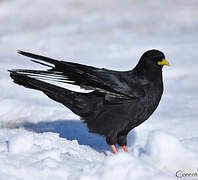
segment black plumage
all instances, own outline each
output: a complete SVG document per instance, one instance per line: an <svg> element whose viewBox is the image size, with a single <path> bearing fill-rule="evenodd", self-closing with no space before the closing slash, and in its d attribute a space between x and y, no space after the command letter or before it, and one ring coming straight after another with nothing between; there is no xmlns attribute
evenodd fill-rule
<svg viewBox="0 0 198 180"><path fill-rule="evenodd" d="M19 51L20 54L34 59L33 62L49 67L51 68L43 71L41 70L30 70L20 69L10 70L10 75L14 82L25 87L40 90L53 100L63 104L76 114L80 116L87 125L90 131L105 136L106 138L106 142L110 145L117 144L124 147L127 143L127 135L131 129L135 128L149 118L149 117L156 109L160 101L163 92L162 69L164 65L169 65L163 53L157 50L150 50L143 54L135 68L129 71L115 71L102 68L97 68L80 64L70 62L60 61L46 57L26 52ZM42 81L48 79L71 84L78 85L83 88L88 89L93 91L89 93L84 93L76 92Z"/></svg>

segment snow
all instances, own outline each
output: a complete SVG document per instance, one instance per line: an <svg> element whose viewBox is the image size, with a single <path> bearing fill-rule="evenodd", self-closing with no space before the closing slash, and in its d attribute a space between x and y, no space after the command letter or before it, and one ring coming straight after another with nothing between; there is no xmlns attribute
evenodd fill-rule
<svg viewBox="0 0 198 180"><path fill-rule="evenodd" d="M198 135L197 131L198 123L197 119L198 115L197 109L198 99L197 93L198 89L198 63L197 58L198 40L198 0L166 0L153 0L149 1L137 0L110 0L106 1L80 0L55 1L39 0L30 1L22 0L1 0L0 5L0 20L1 24L0 33L0 121L0 179L19 180L33 179L40 180L63 180L67 179L74 180L108 180L142 179L163 180L176 179L176 172L180 170L189 173L197 172L198 166ZM166 54L166 58L172 66L163 69L164 84L165 90L159 106L149 120L131 131L128 137L128 146L129 154L120 149L118 155L114 155L106 143L104 137L89 133L87 127L70 110L59 104L54 102L40 92L23 88L12 83L7 70L14 68L42 68L16 53L19 50L24 50L45 55L56 58L95 66L119 70L129 70L137 63L138 59L143 52L155 48L161 50ZM76 87L71 87L76 90L81 90Z"/></svg>
<svg viewBox="0 0 198 180"><path fill-rule="evenodd" d="M33 138L32 134L26 133L21 134L15 135L9 139L8 144L8 151L12 153L26 152L27 151L32 149L33 139Z"/></svg>
<svg viewBox="0 0 198 180"><path fill-rule="evenodd" d="M160 131L155 131L150 133L146 146L146 151L150 158L162 169L166 169L170 171L175 171L175 172L179 169L192 169L196 170L198 168L198 164L196 162L198 161L197 152L184 147L180 141L174 136ZM168 147L166 143L166 142L168 142Z"/></svg>

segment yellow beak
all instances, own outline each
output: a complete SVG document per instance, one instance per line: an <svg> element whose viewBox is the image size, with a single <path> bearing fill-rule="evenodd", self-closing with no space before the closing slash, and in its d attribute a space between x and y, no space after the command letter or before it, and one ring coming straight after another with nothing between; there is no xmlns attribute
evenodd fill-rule
<svg viewBox="0 0 198 180"><path fill-rule="evenodd" d="M158 65L165 65L170 66L170 63L164 59L161 60L163 61L158 61Z"/></svg>

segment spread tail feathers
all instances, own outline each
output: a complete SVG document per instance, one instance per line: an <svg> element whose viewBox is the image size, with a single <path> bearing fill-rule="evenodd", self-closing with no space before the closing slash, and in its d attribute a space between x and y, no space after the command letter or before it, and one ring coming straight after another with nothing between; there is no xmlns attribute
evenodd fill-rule
<svg viewBox="0 0 198 180"><path fill-rule="evenodd" d="M55 101L56 101L63 104L71 110L76 114L83 117L84 116L89 112L89 108L85 109L84 108L83 106L85 102L85 94L76 92L56 86L46 82L30 77L26 76L28 75L21 74L13 70L10 71L10 75L14 82L15 83L22 86L33 89L42 91L42 92Z"/></svg>

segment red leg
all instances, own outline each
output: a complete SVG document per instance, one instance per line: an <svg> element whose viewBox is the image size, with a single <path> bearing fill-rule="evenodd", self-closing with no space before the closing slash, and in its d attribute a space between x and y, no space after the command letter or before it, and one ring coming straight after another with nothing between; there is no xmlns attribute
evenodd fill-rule
<svg viewBox="0 0 198 180"><path fill-rule="evenodd" d="M123 150L126 152L128 152L127 148L125 147L127 146L122 146Z"/></svg>
<svg viewBox="0 0 198 180"><path fill-rule="evenodd" d="M115 154L119 153L118 152L115 146L116 145L111 145L112 148Z"/></svg>

